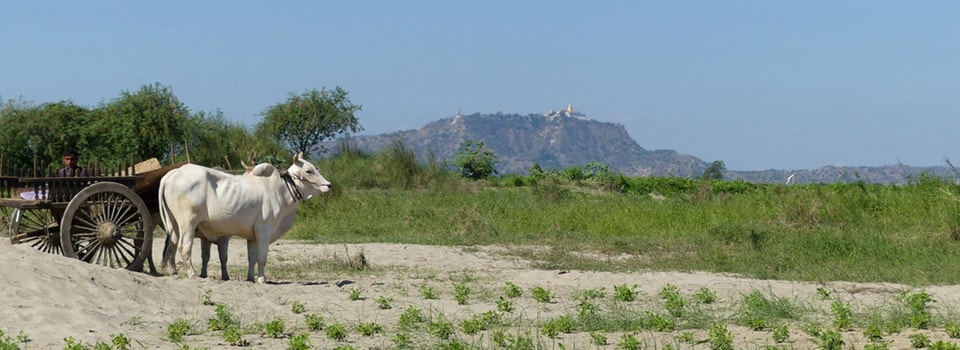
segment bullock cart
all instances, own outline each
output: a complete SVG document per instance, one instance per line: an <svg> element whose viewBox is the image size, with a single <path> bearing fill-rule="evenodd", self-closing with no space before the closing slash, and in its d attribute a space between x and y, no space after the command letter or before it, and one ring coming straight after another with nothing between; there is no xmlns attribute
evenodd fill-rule
<svg viewBox="0 0 960 350"><path fill-rule="evenodd" d="M100 265L143 272L144 261L150 261L150 272L156 273L151 256L155 214L159 213L158 199L159 183L163 175L185 163L161 167L155 158L132 166L122 166L117 169L101 169L96 165L84 169L85 173L75 177L55 177L53 173L41 173L34 170L0 168L0 207L3 211L7 231L13 244L27 244L41 251L65 256Z"/></svg>

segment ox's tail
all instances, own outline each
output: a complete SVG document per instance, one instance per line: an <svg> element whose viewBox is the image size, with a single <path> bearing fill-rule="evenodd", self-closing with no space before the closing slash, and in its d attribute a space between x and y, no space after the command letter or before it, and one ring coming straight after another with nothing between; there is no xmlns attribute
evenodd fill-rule
<svg viewBox="0 0 960 350"><path fill-rule="evenodd" d="M165 198L165 188L168 177L173 177L179 169L173 169L162 177L159 186L158 197L159 195L159 209L161 221L167 234L164 246L161 264L161 268L165 270L168 265L175 269L176 268L174 260L176 249L171 250L171 245L179 245L179 228L175 217L170 214L170 209Z"/></svg>

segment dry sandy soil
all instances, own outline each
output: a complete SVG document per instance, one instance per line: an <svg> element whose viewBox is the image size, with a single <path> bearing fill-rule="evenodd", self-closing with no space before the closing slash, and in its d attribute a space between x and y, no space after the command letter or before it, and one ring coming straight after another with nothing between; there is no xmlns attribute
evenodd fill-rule
<svg viewBox="0 0 960 350"><path fill-rule="evenodd" d="M321 245L282 241L272 244L267 272L269 283L262 285L245 282L246 250L242 241L233 241L230 262L233 280L220 282L218 264L211 264L212 276L207 279L152 275L96 266L58 256L44 254L22 245L11 246L5 239L0 245L0 299L0 327L9 338L24 333L31 341L19 345L26 349L63 349L66 336L90 345L100 341L109 343L112 335L121 334L133 340L133 348L172 349L181 347L165 339L169 325L181 319L193 324L194 333L184 338L189 348L230 348L220 332L206 331L207 321L215 316L215 308L202 302L206 295L212 302L226 305L247 329L261 329L243 334L250 348L287 348L288 338L269 338L263 334L263 324L282 317L288 334L308 333L314 349L329 349L339 345L321 331L309 332L302 315L292 313L293 302L303 303L307 312L323 315L326 324L342 323L350 331L346 344L356 349L393 349L399 316L409 307L420 308L425 316L436 319L441 314L458 328L454 337L464 343L494 349L489 331L467 336L460 328L460 321L497 309L496 302L508 280L524 290L523 296L514 300L515 310L505 316L521 326L504 329L508 334L527 335L544 348L591 349L614 349L623 332L607 333L609 345L593 345L587 332L564 334L553 340L539 333L541 323L561 315L577 315L577 292L603 288L610 303L615 285L636 285L638 300L626 305L627 309L662 311L662 302L657 295L666 285L674 285L687 297L704 287L716 292L718 299L713 308L734 310L744 295L758 290L765 295L793 298L798 302L823 310L824 325L830 325L829 300L818 299L817 287L826 288L834 297L846 301L857 315L894 304L899 293L917 289L895 284L833 282L823 284L749 279L721 274L665 272L619 273L544 270L533 269L530 262L504 255L497 247L448 247L390 244ZM792 326L788 343L774 344L769 331L752 331L729 322L736 348L758 349L768 345L799 349L816 348L814 338L801 332L801 325ZM709 349L709 343L680 343L674 339L683 332L668 333L642 331L631 333L651 349L671 344L679 348ZM309 266L353 256L362 252L371 267L363 271L311 272ZM935 286L924 289L935 298L938 313L960 306L960 286ZM918 331L908 329L885 337L891 349L911 348L908 336ZM847 345L861 349L866 342L862 328L841 333ZM464 283L472 290L466 305L458 305L453 296L453 282ZM369 337L360 336L355 325L372 322L382 325L385 332ZM529 290L540 286L553 294L553 301L545 304L534 301ZM412 337L421 344L439 344L425 329ZM932 339L953 342L941 328L922 332ZM439 299L425 299L420 292L422 285L432 288L439 293ZM349 298L351 289L360 288L363 299L354 301ZM693 330L696 340L706 340L708 330ZM390 299L390 309L378 308L377 298ZM284 270L290 278L278 278L270 269ZM193 261L199 269L198 243Z"/></svg>

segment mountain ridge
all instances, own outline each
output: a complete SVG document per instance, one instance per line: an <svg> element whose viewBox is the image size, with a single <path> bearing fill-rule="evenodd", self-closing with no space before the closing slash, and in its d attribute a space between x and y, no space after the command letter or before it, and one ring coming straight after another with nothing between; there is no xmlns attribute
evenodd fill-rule
<svg viewBox="0 0 960 350"><path fill-rule="evenodd" d="M592 120L569 105L566 110L554 110L541 114L507 114L500 112L489 114L476 113L465 115L458 113L453 116L429 122L419 129L402 130L376 135L354 135L321 144L321 148L334 149L342 142L349 142L353 148L370 153L380 150L399 140L422 161L431 155L438 160L452 160L456 155L460 144L467 140L481 141L499 158L496 167L500 174L516 173L525 174L535 163L544 169L557 169L599 163L627 176L662 176L699 177L710 164L694 156L667 149L647 150L631 137L622 124ZM877 167L855 166L825 166L818 169L778 170L774 169L741 171L727 169L723 173L725 179L765 183L829 183L838 182L903 183L924 173L944 177L958 175L950 167L915 167L899 164Z"/></svg>

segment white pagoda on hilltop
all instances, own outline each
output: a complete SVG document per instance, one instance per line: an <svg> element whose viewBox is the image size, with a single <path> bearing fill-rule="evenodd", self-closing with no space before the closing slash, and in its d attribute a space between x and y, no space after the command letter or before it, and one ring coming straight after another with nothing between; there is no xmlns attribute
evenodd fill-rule
<svg viewBox="0 0 960 350"><path fill-rule="evenodd" d="M574 118L584 120L590 120L581 112L576 110L572 107L572 103L568 103L568 107L564 110L556 111L551 109L548 113L544 114L545 117L552 119L564 117Z"/></svg>

